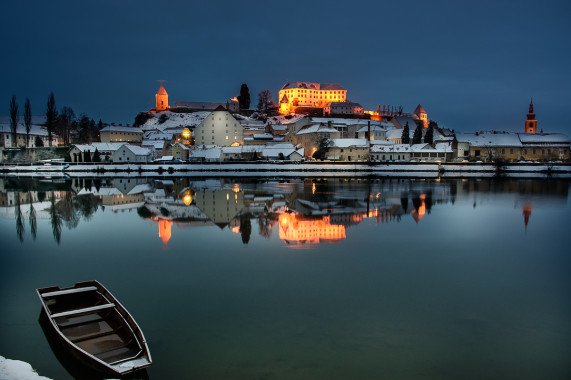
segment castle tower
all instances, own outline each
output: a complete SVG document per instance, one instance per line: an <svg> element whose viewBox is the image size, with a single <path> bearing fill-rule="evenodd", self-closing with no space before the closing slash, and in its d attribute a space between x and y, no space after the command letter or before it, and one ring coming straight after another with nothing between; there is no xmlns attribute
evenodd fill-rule
<svg viewBox="0 0 571 380"><path fill-rule="evenodd" d="M423 126L424 128L428 128L429 122L429 120L427 116L427 113L420 104L416 107L416 108L413 114L417 116L419 120L420 120L423 122Z"/></svg>
<svg viewBox="0 0 571 380"><path fill-rule="evenodd" d="M168 95L165 89L162 84L161 84L159 89L156 95L156 111L158 112L163 111L170 108L168 104Z"/></svg>
<svg viewBox="0 0 571 380"><path fill-rule="evenodd" d="M525 133L537 133L537 121L535 118L536 114L535 116L532 100L531 99L529 108L529 112L527 115L527 119L525 122Z"/></svg>

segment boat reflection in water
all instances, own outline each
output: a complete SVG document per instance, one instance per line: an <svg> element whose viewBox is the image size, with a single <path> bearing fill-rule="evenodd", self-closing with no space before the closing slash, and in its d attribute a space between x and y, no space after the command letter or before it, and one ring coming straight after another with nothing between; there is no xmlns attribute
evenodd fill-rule
<svg viewBox="0 0 571 380"><path fill-rule="evenodd" d="M62 343L61 339L52 327L48 317L42 308L38 319L43 332L52 351L60 363L71 376L76 379L87 380L98 380L109 379L111 375L95 371L86 365L85 365L72 354L67 346ZM124 379L132 379L149 380L148 370L144 369L124 376L123 377L113 376L113 378Z"/></svg>

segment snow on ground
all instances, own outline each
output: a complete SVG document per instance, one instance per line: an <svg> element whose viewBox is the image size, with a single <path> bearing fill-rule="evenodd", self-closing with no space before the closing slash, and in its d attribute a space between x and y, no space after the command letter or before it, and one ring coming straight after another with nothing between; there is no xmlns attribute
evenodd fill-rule
<svg viewBox="0 0 571 380"><path fill-rule="evenodd" d="M46 377L38 375L34 370L31 365L23 361L7 359L1 356L0 357L0 380L52 380Z"/></svg>
<svg viewBox="0 0 571 380"><path fill-rule="evenodd" d="M153 113L153 117L140 127L144 131L157 129L163 131L168 128L187 127L191 127L193 128L199 125L211 112L209 111L201 111L190 113L178 113L167 111L157 113ZM162 115L167 115L167 120L162 123L158 122Z"/></svg>

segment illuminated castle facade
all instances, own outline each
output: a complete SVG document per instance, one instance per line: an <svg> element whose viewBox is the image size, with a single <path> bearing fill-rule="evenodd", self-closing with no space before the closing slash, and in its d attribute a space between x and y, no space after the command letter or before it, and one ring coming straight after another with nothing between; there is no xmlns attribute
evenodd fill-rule
<svg viewBox="0 0 571 380"><path fill-rule="evenodd" d="M280 114L287 114L291 112L293 107L304 107L323 108L326 103L337 102L347 102L347 90L338 84L332 83L328 83L292 82L284 85L279 92Z"/></svg>
<svg viewBox="0 0 571 380"><path fill-rule="evenodd" d="M161 84L159 89L156 95L155 94L156 100L156 105L155 110L158 112L166 110L170 108L168 104L168 95L163 85Z"/></svg>
<svg viewBox="0 0 571 380"><path fill-rule="evenodd" d="M537 121L535 118L536 114L534 112L533 104L531 99L529 108L529 112L527 115L527 120L525 120L525 133L537 133Z"/></svg>

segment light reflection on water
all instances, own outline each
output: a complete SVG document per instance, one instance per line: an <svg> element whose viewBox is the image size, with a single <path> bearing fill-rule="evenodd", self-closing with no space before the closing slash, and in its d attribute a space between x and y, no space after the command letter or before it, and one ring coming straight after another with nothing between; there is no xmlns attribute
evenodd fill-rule
<svg viewBox="0 0 571 380"><path fill-rule="evenodd" d="M331 378L568 378L571 334L568 322L571 315L568 245L569 208L567 180L466 180L350 179L276 180L190 179L89 178L58 181L0 180L0 232L3 243L0 299L8 312L0 316L0 355L31 362L42 374L60 379L68 376L55 359L37 324L38 304L33 289L51 285L67 286L82 280L99 279L129 308L146 333L155 362L149 371L150 378L237 378L298 379Z"/></svg>

